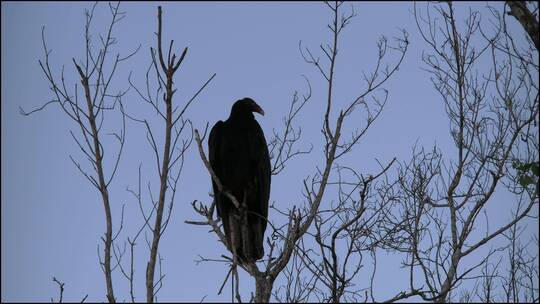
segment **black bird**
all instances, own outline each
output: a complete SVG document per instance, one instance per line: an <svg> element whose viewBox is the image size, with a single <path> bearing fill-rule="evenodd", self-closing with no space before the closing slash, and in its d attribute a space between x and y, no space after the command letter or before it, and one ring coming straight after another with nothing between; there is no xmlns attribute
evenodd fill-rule
<svg viewBox="0 0 540 304"><path fill-rule="evenodd" d="M264 115L264 112L258 104L250 98L245 98L235 102L231 110L229 118L225 121L218 121L211 130L208 142L210 163L214 172L222 184L225 191L229 191L240 204L245 203L247 218L247 235L242 234L241 213L224 193L220 193L217 185L213 182L214 197L218 214L223 221L224 229L231 250L235 250L241 262L253 262L262 258L264 254L263 244L265 231L267 224L268 204L271 180L270 159L266 141L262 129L254 117L253 111Z"/></svg>

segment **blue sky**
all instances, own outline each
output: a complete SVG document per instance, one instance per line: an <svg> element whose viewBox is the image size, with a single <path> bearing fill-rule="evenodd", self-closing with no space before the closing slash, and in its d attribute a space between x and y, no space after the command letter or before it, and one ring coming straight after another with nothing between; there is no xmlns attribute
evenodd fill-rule
<svg viewBox="0 0 540 304"><path fill-rule="evenodd" d="M48 46L52 49L51 62L57 76L63 63L70 83L75 84L71 58L83 56L83 10L92 3L28 3L2 2L2 82L1 86L2 166L2 251L2 301L46 301L58 294L52 276L66 282L65 300L77 301L88 294L91 301L105 301L104 280L99 266L96 247L105 228L102 205L99 195L71 163L68 155L81 156L69 133L77 127L54 106L29 118L18 114L19 105L28 111L51 99L47 81L39 69L38 60L42 58L41 29L45 25ZM308 156L294 161L272 183L271 200L283 209L301 203L301 179L323 163L320 128L326 89L320 75L313 67L304 62L298 50L299 41L314 50L331 38L326 25L330 20L330 13L325 5L317 2L299 3L211 3L123 3L122 8L128 15L114 30L119 42L113 51L127 54L140 44L142 49L119 69L113 84L113 91L128 88L127 75L132 71L134 83L141 85L150 60L148 47L155 46L154 33L157 27L157 5L163 6L164 42L174 38L176 53L189 46L188 54L175 80L179 89L175 101L184 103L214 72L217 76L189 110L188 115L198 129L227 117L233 102L244 97L253 97L267 114L257 117L268 139L273 129L280 130L294 90L305 91L304 75L310 79L313 89L313 99L299 118L305 136L300 144L306 147L312 142L316 149ZM363 89L362 70L370 70L376 61L376 43L379 35L396 36L402 27L409 32L410 49L399 71L386 87L390 92L387 107L355 151L347 160L350 165L370 173L377 168L376 158L384 163L395 157L404 160L409 159L414 142L430 147L436 142L448 155L454 152L443 104L430 82L428 74L421 70L421 55L426 46L420 39L411 11L412 3L379 2L375 3L353 3L358 15L343 32L336 72L336 100L347 100ZM166 278L158 297L163 301L197 301L205 297L209 301L230 300L230 293L216 294L228 269L223 264L193 262L199 254L209 258L218 258L225 250L204 227L186 225L183 221L199 219L189 204L195 199L209 202L210 180L193 146L188 151L170 225L160 244ZM142 222L136 204L125 188L136 186L138 164L142 162L143 178L150 180L155 189L158 182L152 153L140 125L128 121L126 145L118 173L110 188L113 216L118 220L123 203L125 207L124 238L133 234ZM389 258L376 276L386 283L375 285L379 298L387 298L398 292L405 275L396 274L400 259ZM123 100L128 112L151 119L158 131L162 129L150 108L131 90ZM141 239L136 258L136 296L140 301L144 298L144 271L148 253ZM100 3L95 11L94 32L102 32L109 19L107 3ZM128 300L128 284L117 271L114 275L117 298ZM241 286L245 296L253 289L253 281L242 275ZM501 209L492 215L496 221L507 217ZM477 3L475 7L485 12L484 3ZM461 11L466 10L466 4L456 4ZM352 120L348 127L350 131L357 121ZM112 122L108 127L118 127Z"/></svg>

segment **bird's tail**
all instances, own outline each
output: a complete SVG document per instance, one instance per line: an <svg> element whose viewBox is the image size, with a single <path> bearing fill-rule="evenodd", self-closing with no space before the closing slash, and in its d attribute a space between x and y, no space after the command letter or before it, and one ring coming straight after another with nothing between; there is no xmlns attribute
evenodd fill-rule
<svg viewBox="0 0 540 304"><path fill-rule="evenodd" d="M264 237L260 218L256 215L247 215L247 223L243 222L239 213L237 212L230 212L227 217L222 217L225 232L230 250L237 254L240 263L249 262L247 263L254 262L262 258L264 254L263 241Z"/></svg>

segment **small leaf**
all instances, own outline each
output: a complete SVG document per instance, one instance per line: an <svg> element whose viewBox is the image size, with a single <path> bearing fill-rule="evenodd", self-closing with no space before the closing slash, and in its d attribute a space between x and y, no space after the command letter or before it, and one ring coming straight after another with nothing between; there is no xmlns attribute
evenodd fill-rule
<svg viewBox="0 0 540 304"><path fill-rule="evenodd" d="M528 185L533 184L534 184L534 180L531 176L525 175L521 175L519 178L519 182L523 188L526 188Z"/></svg>
<svg viewBox="0 0 540 304"><path fill-rule="evenodd" d="M535 163L524 163L523 165L522 163L521 170L524 172L528 172L534 164Z"/></svg>
<svg viewBox="0 0 540 304"><path fill-rule="evenodd" d="M513 160L515 161L512 161L512 168L517 169L518 168L519 162L517 160Z"/></svg>
<svg viewBox="0 0 540 304"><path fill-rule="evenodd" d="M531 169L532 173L538 177L539 175L540 177L540 163L536 162L534 163L532 163Z"/></svg>

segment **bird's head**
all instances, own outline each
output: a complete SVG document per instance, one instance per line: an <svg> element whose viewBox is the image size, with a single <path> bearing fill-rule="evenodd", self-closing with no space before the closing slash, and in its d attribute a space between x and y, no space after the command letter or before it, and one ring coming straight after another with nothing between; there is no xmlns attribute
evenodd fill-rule
<svg viewBox="0 0 540 304"><path fill-rule="evenodd" d="M252 99L247 97L242 99L235 102L231 110L231 114L232 116L241 115L252 115L252 112L256 112L264 116L264 112L263 109Z"/></svg>

